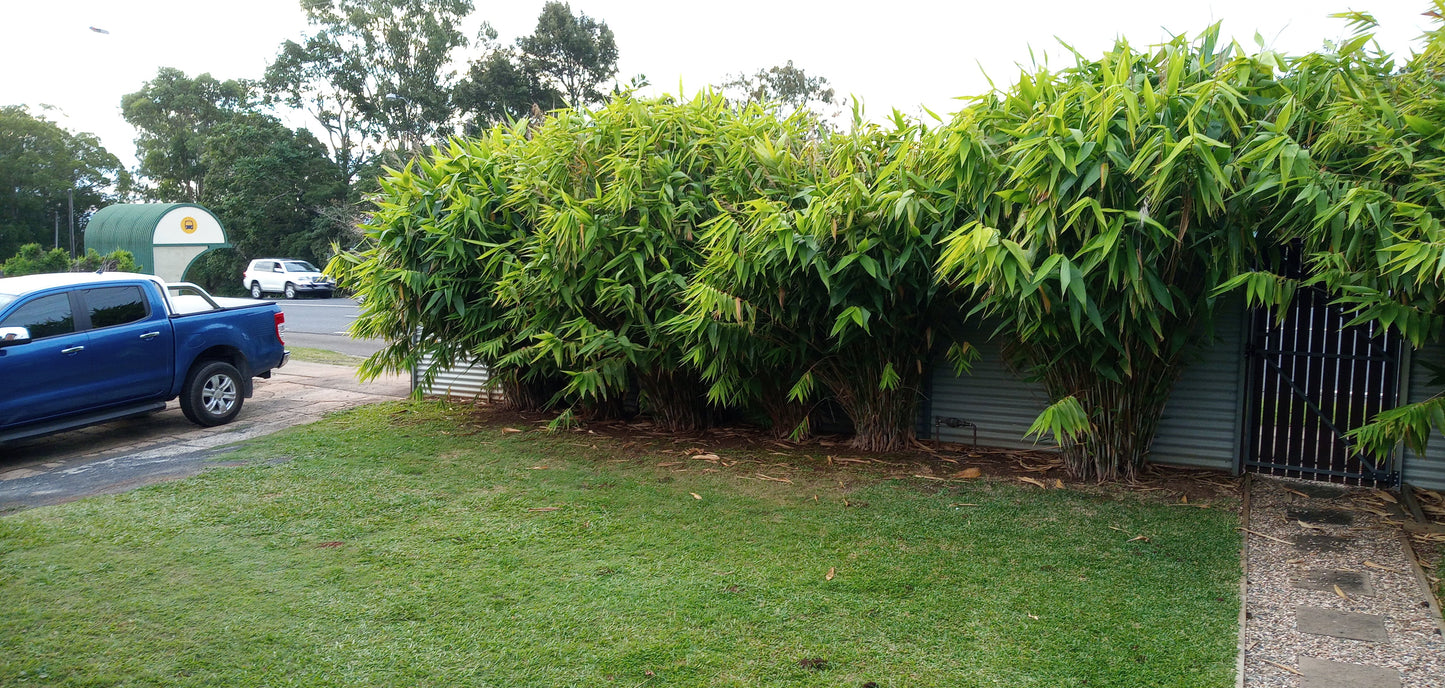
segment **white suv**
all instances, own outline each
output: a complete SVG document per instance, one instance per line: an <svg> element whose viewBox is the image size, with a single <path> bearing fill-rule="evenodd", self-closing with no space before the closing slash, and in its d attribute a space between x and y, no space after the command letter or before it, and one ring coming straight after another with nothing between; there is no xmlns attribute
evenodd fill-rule
<svg viewBox="0 0 1445 688"><path fill-rule="evenodd" d="M335 281L321 273L314 265L302 260L265 258L253 260L243 275L243 285L249 290L252 297L260 300L266 292L283 294L287 299L293 299L302 294L314 294L328 299L332 294L336 285Z"/></svg>

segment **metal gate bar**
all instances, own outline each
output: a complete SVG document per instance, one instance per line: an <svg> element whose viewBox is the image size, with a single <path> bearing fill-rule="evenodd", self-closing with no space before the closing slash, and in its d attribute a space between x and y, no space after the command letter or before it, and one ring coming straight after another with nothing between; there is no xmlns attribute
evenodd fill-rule
<svg viewBox="0 0 1445 688"><path fill-rule="evenodd" d="M1282 319L1273 310L1261 309L1254 312L1248 349L1250 392L1247 405L1244 467L1257 472L1365 485L1394 485L1399 475L1389 467L1378 468L1344 436L1397 402L1400 340L1387 336L1373 323L1346 327L1349 317L1319 289L1301 289Z"/></svg>

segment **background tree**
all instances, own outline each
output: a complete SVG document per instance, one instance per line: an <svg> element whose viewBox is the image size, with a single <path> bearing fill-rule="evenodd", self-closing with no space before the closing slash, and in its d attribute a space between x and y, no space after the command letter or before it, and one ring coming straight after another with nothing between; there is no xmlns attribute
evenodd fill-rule
<svg viewBox="0 0 1445 688"><path fill-rule="evenodd" d="M618 52L613 33L605 22L592 19L585 14L573 15L569 4L552 0L544 5L533 34L517 40L526 68L541 77L545 84L559 92L571 107L580 108L603 101L606 95L599 85L616 75Z"/></svg>
<svg viewBox="0 0 1445 688"><path fill-rule="evenodd" d="M237 288L236 280L246 260L265 254L299 258L322 264L330 257L330 245L339 239L336 225L328 221L327 210L345 202L347 189L337 168L331 164L324 146L306 129L290 130L272 116L247 112L215 127L204 142L201 161L206 169L203 203L224 220L235 251L221 253L193 267L191 278L214 290L231 291Z"/></svg>
<svg viewBox="0 0 1445 688"><path fill-rule="evenodd" d="M722 89L730 96L746 102L782 104L786 113L805 110L819 116L829 116L837 113L828 111L835 103L835 92L825 77L807 75L803 69L795 66L790 59L786 64L759 70L751 74L739 73L722 84Z"/></svg>
<svg viewBox="0 0 1445 688"><path fill-rule="evenodd" d="M535 108L548 112L565 104L562 94L547 84L541 75L533 69L534 63L525 59L520 51L494 44L496 33L485 26L482 43L485 49L483 56L470 63L469 71L456 88L454 102L464 121L464 131L473 135L482 130L504 122L528 119Z"/></svg>
<svg viewBox="0 0 1445 688"><path fill-rule="evenodd" d="M457 28L473 7L470 0L301 0L310 24L318 30L301 42L287 41L266 71L264 82L267 91L291 107L306 108L329 134L333 160L349 183L381 144L412 153L449 132L454 115L450 97L457 78L451 67L456 49L467 46L467 39Z"/></svg>
<svg viewBox="0 0 1445 688"><path fill-rule="evenodd" d="M73 192L79 230L87 213L124 198L132 181L116 157L104 149L93 134L70 132L41 116L32 115L24 106L0 106L0 256L11 256L26 242L53 245L56 226L63 235L68 231L69 195ZM61 242L68 247L68 239L62 235Z"/></svg>
<svg viewBox="0 0 1445 688"><path fill-rule="evenodd" d="M136 141L140 172L152 185L145 193L154 200L199 202L203 195L206 169L200 158L203 144L211 129L252 106L250 86L237 81L219 81L205 73L192 79L174 68L161 68L154 79L145 83L139 91L123 96L121 105L123 118L139 132Z"/></svg>

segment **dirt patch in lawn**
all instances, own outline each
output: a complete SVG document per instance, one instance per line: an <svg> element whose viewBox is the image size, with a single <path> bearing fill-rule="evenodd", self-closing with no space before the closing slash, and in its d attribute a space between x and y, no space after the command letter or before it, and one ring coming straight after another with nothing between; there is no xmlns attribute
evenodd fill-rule
<svg viewBox="0 0 1445 688"><path fill-rule="evenodd" d="M659 468L682 468L704 460L720 470L747 471L761 480L792 481L789 471L806 471L821 479L833 471L851 481L861 475L882 478L914 477L925 481L919 489L928 489L929 483L938 483L937 488L983 478L1017 481L1045 490L1066 487L1107 496L1128 494L1204 508L1217 501L1238 498L1242 480L1218 471L1150 465L1136 481L1106 484L1080 483L1069 479L1061 458L1053 452L980 447L951 443L917 442L911 451L881 454L852 450L844 436L820 436L799 442L778 439L765 431L743 427L715 428L688 436L660 431L648 420L586 422L558 434L576 436L582 445L601 450L603 442L641 461L654 461ZM452 409L466 420L455 434L544 432L556 414L518 413L482 404L455 404Z"/></svg>

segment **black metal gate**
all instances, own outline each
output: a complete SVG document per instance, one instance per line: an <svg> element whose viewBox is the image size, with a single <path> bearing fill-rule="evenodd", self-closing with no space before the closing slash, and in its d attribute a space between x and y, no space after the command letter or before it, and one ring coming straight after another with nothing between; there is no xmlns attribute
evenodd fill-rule
<svg viewBox="0 0 1445 688"><path fill-rule="evenodd" d="M1377 465L1356 451L1344 434L1397 404L1402 342L1373 323L1348 327L1344 324L1351 319L1330 303L1327 295L1318 289L1301 289L1281 322L1273 309L1258 309L1253 313L1247 350L1250 391L1246 404L1244 460L1246 471L1366 486L1395 486L1400 478L1392 465Z"/></svg>

